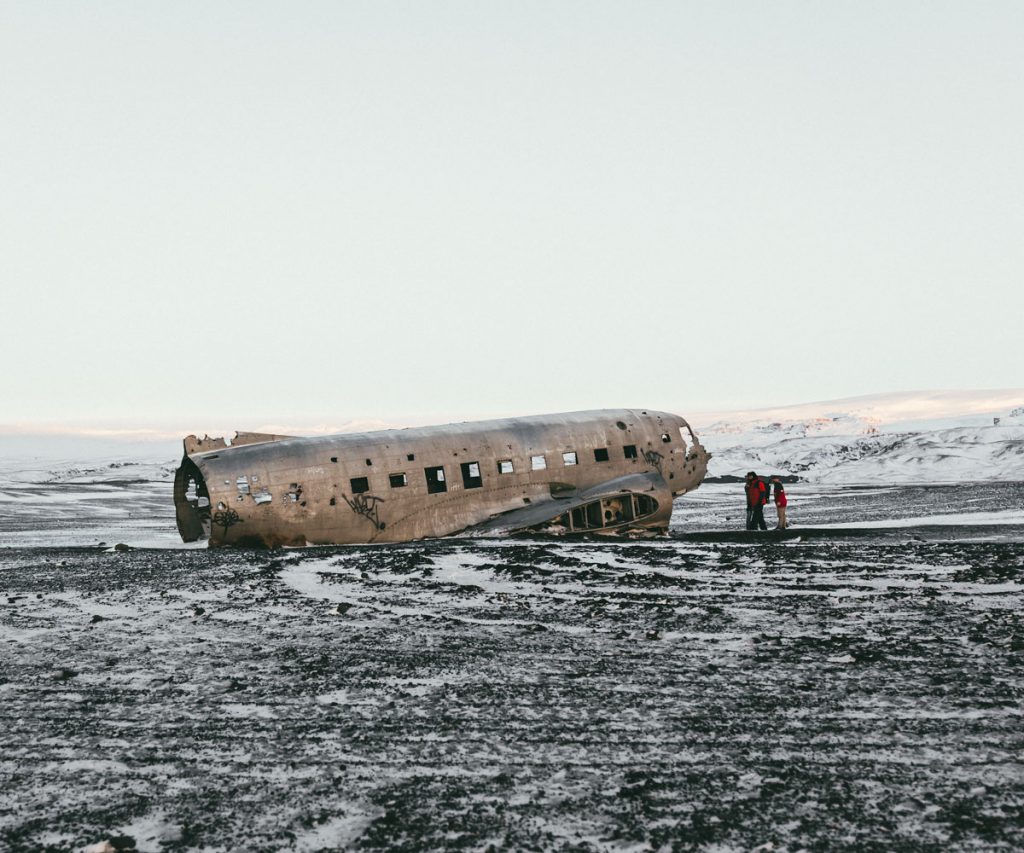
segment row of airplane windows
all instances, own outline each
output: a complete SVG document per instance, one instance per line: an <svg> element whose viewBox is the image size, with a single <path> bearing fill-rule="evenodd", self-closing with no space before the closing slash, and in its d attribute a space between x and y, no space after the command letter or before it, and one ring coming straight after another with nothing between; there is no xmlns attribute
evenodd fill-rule
<svg viewBox="0 0 1024 853"><path fill-rule="evenodd" d="M440 493L448 491L444 466L432 466L424 468L428 493ZM469 489L482 487L482 478L479 462L467 462L460 465L464 488ZM353 494L367 493L370 489L368 477L350 478L350 487ZM408 477L406 473L394 473L389 475L389 484L393 489L408 486ZM544 470L548 467L546 455L538 454L530 457L530 471ZM515 473L514 463L511 458L497 461L497 474L502 475ZM569 467L579 464L577 451L566 451L561 454L563 465ZM600 463L609 461L609 452L607 448L594 448L594 462ZM636 445L624 445L623 449L624 459L636 459L638 455ZM409 454L409 460L414 458L413 454Z"/></svg>

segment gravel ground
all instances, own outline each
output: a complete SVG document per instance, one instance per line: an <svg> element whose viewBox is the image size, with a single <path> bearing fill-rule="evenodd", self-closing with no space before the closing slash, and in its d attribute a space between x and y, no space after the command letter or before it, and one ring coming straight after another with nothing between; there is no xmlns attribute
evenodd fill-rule
<svg viewBox="0 0 1024 853"><path fill-rule="evenodd" d="M854 536L807 530L799 539L675 535L651 541L446 540L412 545L271 552L17 547L0 548L0 848L13 851L77 850L100 841L143 850L505 849L540 850L983 850L1024 848L1024 551L1019 526L860 530ZM713 492L686 512L716 516L734 495ZM851 492L818 493L818 506L846 504ZM1002 492L979 501L982 509L1007 505Z"/></svg>
<svg viewBox="0 0 1024 853"><path fill-rule="evenodd" d="M1024 848L1024 626L1022 620L1024 546L1005 537L912 541L866 536L752 544L693 542L678 538L639 543L446 541L410 546L263 553L137 550L9 549L0 558L5 599L0 622L0 846L12 850L69 850L107 839L143 850L499 849L868 850Z"/></svg>

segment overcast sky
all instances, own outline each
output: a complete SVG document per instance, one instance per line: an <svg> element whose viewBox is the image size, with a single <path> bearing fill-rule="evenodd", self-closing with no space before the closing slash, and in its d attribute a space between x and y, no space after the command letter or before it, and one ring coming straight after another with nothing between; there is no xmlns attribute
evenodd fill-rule
<svg viewBox="0 0 1024 853"><path fill-rule="evenodd" d="M903 389L1024 386L1024 2L530 2L48 3L0 1L0 357L0 423L238 426L365 419L425 421L629 405L676 410L763 406Z"/></svg>

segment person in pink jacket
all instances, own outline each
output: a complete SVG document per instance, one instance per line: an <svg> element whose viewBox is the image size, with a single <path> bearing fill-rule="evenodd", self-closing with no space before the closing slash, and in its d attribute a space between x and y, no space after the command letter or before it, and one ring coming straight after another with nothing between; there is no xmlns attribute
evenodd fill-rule
<svg viewBox="0 0 1024 853"><path fill-rule="evenodd" d="M788 502L784 487L779 476L771 476L770 481L773 486L773 497L777 512L778 520L776 529L784 529L788 526L786 518L786 509Z"/></svg>

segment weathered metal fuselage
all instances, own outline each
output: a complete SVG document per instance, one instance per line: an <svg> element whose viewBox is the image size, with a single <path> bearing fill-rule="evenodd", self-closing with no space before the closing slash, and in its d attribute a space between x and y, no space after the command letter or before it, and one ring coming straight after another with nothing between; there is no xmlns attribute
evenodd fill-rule
<svg viewBox="0 0 1024 853"><path fill-rule="evenodd" d="M184 459L176 474L175 489L178 528L185 542L208 538L211 546L238 544L260 546L394 542L449 535L509 519L508 528L601 532L638 528L665 530L671 513L672 499L698 487L706 472L708 456L683 418L667 413L644 410L601 410L419 428L302 438L240 433L232 440L186 437Z"/></svg>

